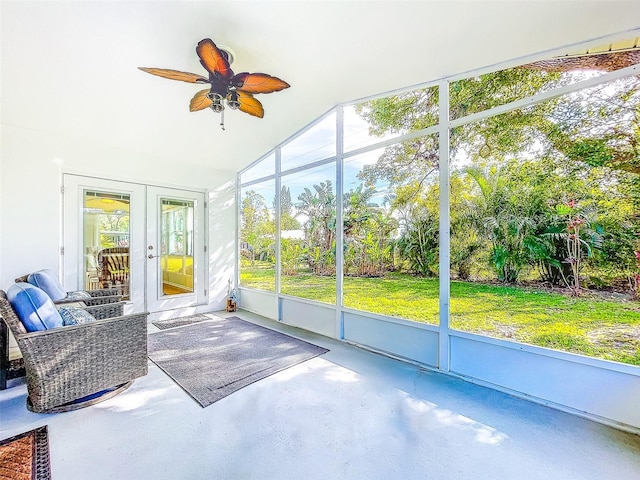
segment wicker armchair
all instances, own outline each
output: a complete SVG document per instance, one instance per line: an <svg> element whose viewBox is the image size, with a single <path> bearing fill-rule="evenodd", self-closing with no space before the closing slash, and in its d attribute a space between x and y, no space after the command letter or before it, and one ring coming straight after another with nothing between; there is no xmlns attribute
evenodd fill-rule
<svg viewBox="0 0 640 480"><path fill-rule="evenodd" d="M110 303L119 302L122 300L122 296L120 292L117 288L103 288L105 289L83 290L91 296L91 298L84 298L80 300L88 306L101 305ZM61 304L80 301L79 300L69 299L61 299L59 300L54 300L54 303ZM15 279L15 283L28 282L29 273L26 275L22 276ZM105 316L100 318L106 318Z"/></svg>
<svg viewBox="0 0 640 480"><path fill-rule="evenodd" d="M8 380L25 376L24 369L20 360L12 365L9 359L9 343L8 328L5 322L0 318L0 390L6 389ZM79 307L91 314L96 320L124 316L124 306L126 302L115 302L101 305L83 306ZM56 304L60 309L66 305L76 306L76 302L67 304L63 303Z"/></svg>
<svg viewBox="0 0 640 480"><path fill-rule="evenodd" d="M0 289L0 314L13 333L24 359L28 390L27 407L33 412L42 413L66 411L102 401L127 388L134 379L147 374L147 313L130 315L98 320L88 323L28 333L8 300L5 292ZM76 404L71 402L105 390L111 390L102 396Z"/></svg>

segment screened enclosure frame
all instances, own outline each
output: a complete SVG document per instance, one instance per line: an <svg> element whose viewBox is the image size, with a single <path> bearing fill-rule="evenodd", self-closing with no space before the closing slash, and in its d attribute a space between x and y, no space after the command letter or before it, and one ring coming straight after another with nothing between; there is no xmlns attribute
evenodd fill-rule
<svg viewBox="0 0 640 480"><path fill-rule="evenodd" d="M640 74L640 64L627 67L530 96L482 111L450 120L450 84L455 81L516 66L550 56L549 51L537 55L457 75L337 105L300 130L237 174L236 185L237 204L236 231L240 232L241 204L241 190L266 181L275 180L274 220L275 224L275 292L270 292L278 298L293 298L304 303L326 305L315 301L301 298L282 293L280 200L283 177L309 170L313 168L335 164L336 238L336 252L344 252L343 214L344 210L344 162L352 157L406 141L438 133L439 151L439 262L439 325L419 324L421 328L439 333L438 368L446 372L450 370L450 279L450 178L450 152L451 148L450 133L452 129L488 118L540 103L560 96L620 79ZM412 131L345 152L344 147L344 109L360 103L382 98L413 90L433 87L438 87L438 123L423 129ZM282 170L282 149L334 114L336 119L335 155L314 160L307 164ZM344 306L344 254L336 254L336 304L329 307L335 308L335 336L339 339L344 339L344 313L354 313L360 316L380 319L393 323L417 323L413 321L350 308ZM258 168L263 160L275 157L274 171L243 183L241 176L253 168ZM236 284L242 289L252 289L240 284L240 249L236 247Z"/></svg>

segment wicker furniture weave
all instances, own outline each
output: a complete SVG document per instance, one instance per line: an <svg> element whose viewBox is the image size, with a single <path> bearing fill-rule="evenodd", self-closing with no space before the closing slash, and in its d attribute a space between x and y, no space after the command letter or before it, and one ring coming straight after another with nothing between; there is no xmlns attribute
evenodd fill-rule
<svg viewBox="0 0 640 480"><path fill-rule="evenodd" d="M5 322L0 320L0 390L6 389L8 379L24 376L23 367L14 372L10 370L9 351L9 341L8 328ZM103 319L117 317L124 315L124 306L126 302L121 302L107 303L107 304L78 307L85 310L97 319ZM77 302L72 302L68 304L58 303L60 309L66 305L76 306Z"/></svg>
<svg viewBox="0 0 640 480"><path fill-rule="evenodd" d="M116 317L123 316L124 312L124 306L126 302L114 302L116 303L111 303L95 305L88 305L85 307L79 307L90 313L94 318L99 319L104 319ZM57 304L59 308L64 306L64 304Z"/></svg>
<svg viewBox="0 0 640 480"><path fill-rule="evenodd" d="M24 359L28 392L27 407L34 412L44 413L64 410L67 403L100 391L125 384L147 374L147 313L136 314L105 319L79 325L67 326L42 331L27 333L8 300L5 292L0 289L0 314L13 333Z"/></svg>
<svg viewBox="0 0 640 480"><path fill-rule="evenodd" d="M100 305L122 301L122 296L120 292L117 288L104 288L106 289L85 290L92 298L81 299L87 306ZM22 276L15 279L15 283L28 282L29 273L26 275ZM64 300L54 301L57 304L62 304L71 302L75 302L78 300Z"/></svg>

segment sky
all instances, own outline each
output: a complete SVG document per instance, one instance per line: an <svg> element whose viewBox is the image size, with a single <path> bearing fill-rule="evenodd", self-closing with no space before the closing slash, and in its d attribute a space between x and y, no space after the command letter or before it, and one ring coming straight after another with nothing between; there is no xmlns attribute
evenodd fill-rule
<svg viewBox="0 0 640 480"><path fill-rule="evenodd" d="M336 113L332 112L309 129L281 148L281 168L283 172L319 160L336 156ZM282 176L282 185L289 188L294 205L299 195L307 188L313 189L313 185L331 180L335 194L336 165L334 161L322 166L296 173ZM345 151L351 151L385 140L391 136L381 137L370 135L369 124L356 113L355 106L344 107L344 122ZM364 165L374 165L380 155L384 152L384 148L379 148L344 160L344 191L355 190L362 182L356 178ZM253 167L242 173L241 179L243 183L255 180L275 172L275 154L271 153ZM268 207L272 210L275 191L275 180L269 180L242 189L242 197L247 190L252 190L263 196ZM371 200L379 204L387 192L385 185L379 185L380 192Z"/></svg>

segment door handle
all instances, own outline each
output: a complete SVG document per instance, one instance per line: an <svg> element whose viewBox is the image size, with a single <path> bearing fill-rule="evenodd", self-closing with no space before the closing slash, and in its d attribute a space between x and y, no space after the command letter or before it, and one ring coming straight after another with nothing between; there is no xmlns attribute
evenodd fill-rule
<svg viewBox="0 0 640 480"><path fill-rule="evenodd" d="M156 258L160 256L158 255L149 254L148 257L150 259Z"/></svg>

